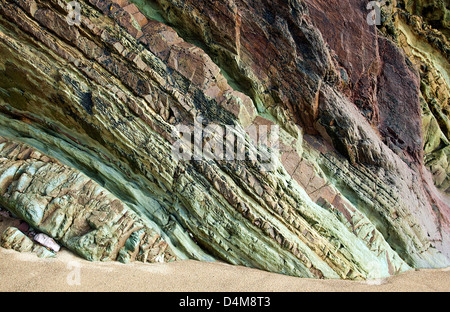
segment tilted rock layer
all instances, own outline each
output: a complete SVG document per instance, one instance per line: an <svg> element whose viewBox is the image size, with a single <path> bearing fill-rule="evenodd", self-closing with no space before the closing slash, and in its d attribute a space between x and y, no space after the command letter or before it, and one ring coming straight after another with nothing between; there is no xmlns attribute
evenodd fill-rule
<svg viewBox="0 0 450 312"><path fill-rule="evenodd" d="M26 221L33 227L43 231L87 259L99 261L120 259L124 262L137 258L146 262L161 262L173 260L174 256L162 238L116 198L89 178L73 169L69 168L31 148L22 144L17 144L0 138L0 169L1 203L6 206L17 216Z"/></svg>
<svg viewBox="0 0 450 312"><path fill-rule="evenodd" d="M404 16L414 17L399 3L383 9L381 31L366 22L366 2L357 0L335 1L264 1L242 0L213 1L193 0L78 1L81 8L81 24L68 23L68 0L0 0L0 131L1 139L0 196L2 205L70 249L91 260L168 261L179 259L218 260L301 277L359 279L386 277L412 268L441 267L450 265L450 210L448 182L448 108L447 86L448 43L442 32L440 47L434 40L425 47L418 40L421 33ZM236 161L203 159L183 161L173 156L179 126L193 127L199 123L233 127L233 136L243 142L247 151L255 150L257 144L245 130L250 126L279 126L279 153L267 171L261 149L257 158ZM212 143L209 136L201 144Z"/></svg>

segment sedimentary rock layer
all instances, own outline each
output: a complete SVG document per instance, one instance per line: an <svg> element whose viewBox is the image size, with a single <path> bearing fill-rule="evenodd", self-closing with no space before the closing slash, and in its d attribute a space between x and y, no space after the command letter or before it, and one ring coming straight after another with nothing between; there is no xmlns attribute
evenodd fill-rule
<svg viewBox="0 0 450 312"><path fill-rule="evenodd" d="M18 229L14 227L9 227L3 231L0 236L0 246L7 249L11 249L20 252L33 252L38 256L42 258L50 258L56 256L54 252L49 250L43 246L37 243L33 242L33 240L27 236Z"/></svg>

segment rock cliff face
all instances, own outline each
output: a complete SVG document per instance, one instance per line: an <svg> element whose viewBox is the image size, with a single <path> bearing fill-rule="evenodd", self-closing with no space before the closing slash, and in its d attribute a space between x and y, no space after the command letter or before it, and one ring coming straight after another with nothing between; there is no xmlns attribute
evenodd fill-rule
<svg viewBox="0 0 450 312"><path fill-rule="evenodd" d="M449 110L449 47L445 23L437 24L420 1L390 2L382 8L382 24L378 27L367 24L367 2L359 0L330 1L200 0L79 0L81 23L73 23L73 7L63 0L0 0L0 205L86 259L153 262L187 259L218 260L301 277L359 279L386 277L412 268L441 267L450 265ZM194 158L181 160L174 152L182 131L203 128L203 136L188 137L183 153L194 140ZM196 146L216 156L231 146L232 155L242 152L245 158L236 160L226 157L195 157ZM278 143L261 149L261 140L266 135ZM223 144L219 129L226 129L232 144ZM13 246L20 235L9 228ZM257 129L259 142L248 129ZM441 6L443 16L449 9Z"/></svg>

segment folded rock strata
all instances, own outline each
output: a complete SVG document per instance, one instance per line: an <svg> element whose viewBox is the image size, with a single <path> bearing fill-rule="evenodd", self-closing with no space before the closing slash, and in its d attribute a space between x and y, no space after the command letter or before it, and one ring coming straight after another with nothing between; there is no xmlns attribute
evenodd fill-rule
<svg viewBox="0 0 450 312"><path fill-rule="evenodd" d="M118 260L125 262L136 259L146 262L159 262L175 260L174 256L164 239L126 206L106 190L83 174L58 162L23 144L17 144L0 138L0 175L1 203L17 216L29 223L32 227L44 232L85 258L93 261ZM47 237L41 233L35 236L34 240L42 245L58 252L59 247ZM17 246L17 229L14 235L8 235ZM28 249L33 245L28 242L26 247L17 247L21 249ZM26 241L30 240L26 237L22 238Z"/></svg>
<svg viewBox="0 0 450 312"><path fill-rule="evenodd" d="M81 6L81 25L67 24L67 0L0 0L0 133L2 140L0 171L0 200L8 209L70 249L92 260L150 261L182 259L217 260L302 277L360 279L385 277L413 268L449 266L450 262L450 211L446 180L449 171L444 159L431 175L423 145L436 137L422 124L424 75L410 62L406 44L399 44L366 23L364 5L355 0L340 1L333 6L327 1L270 1L230 0L221 2L164 0L158 1L78 1ZM235 137L244 141L246 150L257 149L245 129L250 126L279 126L280 152L268 171L260 158L244 161L208 160L178 161L171 150L177 139L173 131L180 126L193 127L199 119L206 124L233 126ZM430 82L444 74L431 70ZM438 150L435 143L425 152Z"/></svg>

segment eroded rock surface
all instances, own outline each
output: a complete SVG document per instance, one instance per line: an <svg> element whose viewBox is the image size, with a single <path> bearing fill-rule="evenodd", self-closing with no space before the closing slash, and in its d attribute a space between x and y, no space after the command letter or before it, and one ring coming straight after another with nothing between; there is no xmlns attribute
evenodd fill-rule
<svg viewBox="0 0 450 312"><path fill-rule="evenodd" d="M0 246L7 249L11 249L20 252L33 252L38 256L42 258L52 258L56 256L54 252L37 243L33 242L33 240L27 236L17 228L13 227L8 227L1 233L0 238Z"/></svg>
<svg viewBox="0 0 450 312"><path fill-rule="evenodd" d="M219 260L301 277L359 279L384 277L413 268L449 266L450 262L450 236L447 158L435 156L448 142L442 122L448 114L443 103L440 115L430 108L432 94L423 95L426 76L435 93L437 77L445 78L449 71L434 66L427 77L407 49L417 45L408 42L407 31L414 31L408 23L395 23L392 6L384 13L395 29L405 28L406 39L367 25L365 3L356 0L336 1L271 1L235 0L210 2L169 0L147 1L81 1L81 25L67 24L67 0L0 0L0 132L2 136L0 194L6 207L65 246L92 260L154 261L178 259ZM233 126L235 138L240 138L248 151L256 147L244 128L251 126L279 126L279 156L267 171L260 158L246 161L208 160L180 161L173 157L174 131L178 126L194 127L198 120L208 124ZM436 142L437 127L441 141Z"/></svg>
<svg viewBox="0 0 450 312"><path fill-rule="evenodd" d="M95 261L118 260L126 262L136 258L144 262L169 261L174 260L175 256L161 236L148 226L126 206L106 190L81 173L58 162L23 144L19 144L0 138L0 177L1 203L17 216L26 221L33 227L47 234L87 259ZM22 251L31 249L33 241L23 236L24 246L20 247L19 241L23 237L18 229L3 241ZM59 246L49 237L41 233L34 236L34 241L56 252L59 251Z"/></svg>

